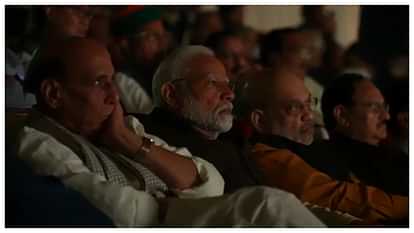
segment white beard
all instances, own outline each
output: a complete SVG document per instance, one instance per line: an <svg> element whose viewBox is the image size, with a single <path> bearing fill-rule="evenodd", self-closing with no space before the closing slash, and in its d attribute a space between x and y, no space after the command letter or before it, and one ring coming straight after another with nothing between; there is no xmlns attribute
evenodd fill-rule
<svg viewBox="0 0 414 233"><path fill-rule="evenodd" d="M233 121L233 113L221 113L221 111L230 109L231 111L234 106L230 103L222 105L212 111L213 112L204 113L202 109L201 111L200 104L198 101L191 97L186 97L184 101L184 105L182 110L182 114L185 118L190 120L200 128L204 129L208 131L219 133L223 133L228 131L231 129Z"/></svg>

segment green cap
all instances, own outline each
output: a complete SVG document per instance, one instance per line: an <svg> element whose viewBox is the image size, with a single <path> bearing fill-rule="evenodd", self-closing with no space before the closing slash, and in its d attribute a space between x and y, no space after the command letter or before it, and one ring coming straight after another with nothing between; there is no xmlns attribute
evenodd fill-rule
<svg viewBox="0 0 414 233"><path fill-rule="evenodd" d="M152 6L128 6L118 11L119 12L115 16L112 25L112 31L115 36L125 36L130 35L136 33L139 28L147 23L161 19L161 11L158 7Z"/></svg>

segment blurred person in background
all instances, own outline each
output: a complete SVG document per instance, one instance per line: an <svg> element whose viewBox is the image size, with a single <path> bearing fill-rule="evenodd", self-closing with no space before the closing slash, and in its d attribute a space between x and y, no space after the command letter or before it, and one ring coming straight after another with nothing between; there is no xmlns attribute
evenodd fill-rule
<svg viewBox="0 0 414 233"><path fill-rule="evenodd" d="M248 52L242 39L238 34L226 31L216 33L212 34L206 41L205 45L214 51L218 59L223 63L225 67L230 80L234 81L242 74L248 70L251 66L250 58Z"/></svg>
<svg viewBox="0 0 414 233"><path fill-rule="evenodd" d="M161 9L153 6L140 6L134 5L122 7L116 10L111 27L115 37L115 40L119 43L121 55L125 64L121 65L117 72L115 80L120 91L120 97L122 105L126 112L133 113L148 113L152 111L151 86L154 73L161 60L165 55L169 47L169 42L165 29L161 20Z"/></svg>
<svg viewBox="0 0 414 233"><path fill-rule="evenodd" d="M200 6L196 11L194 23L189 30L188 35L188 44L185 40L183 44L199 45L204 44L210 35L218 32L223 30L223 25L219 14L216 6Z"/></svg>
<svg viewBox="0 0 414 233"><path fill-rule="evenodd" d="M7 6L5 9L5 34L6 32L5 40L6 44L5 55L5 78L6 108L11 109L22 109L31 108L36 102L34 95L24 92L22 84L25 78L27 69L32 59L32 54L27 48L27 39L29 32L30 9L14 6Z"/></svg>
<svg viewBox="0 0 414 233"><path fill-rule="evenodd" d="M373 81L378 81L373 78L377 76L377 72L375 68L374 64L372 60L372 52L369 47L360 43L361 42L356 42L350 46L344 53L343 62L343 66L341 70L341 74L350 73L358 74L364 77Z"/></svg>
<svg viewBox="0 0 414 233"><path fill-rule="evenodd" d="M303 5L302 8L302 24L299 28L306 29L312 29L317 30L322 33L323 38L323 42L325 46L325 51L323 57L322 65L316 69L312 69L309 74L316 79L320 83L324 86L336 75L337 75L342 65L343 48L340 46L335 37L336 36L337 26L336 20L333 11L329 10L327 6L317 5Z"/></svg>

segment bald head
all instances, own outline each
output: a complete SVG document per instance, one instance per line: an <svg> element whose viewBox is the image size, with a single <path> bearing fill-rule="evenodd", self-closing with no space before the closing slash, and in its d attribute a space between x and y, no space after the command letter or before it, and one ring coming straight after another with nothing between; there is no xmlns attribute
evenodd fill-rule
<svg viewBox="0 0 414 233"><path fill-rule="evenodd" d="M80 38L72 38L62 42L60 47L48 48L42 51L36 64L35 72L30 76L31 88L37 95L40 110L45 114L54 119L68 129L85 136L91 136L98 132L102 126L104 121L110 116L118 102L118 93L113 81L114 70L108 53L104 46L93 40Z"/></svg>
<svg viewBox="0 0 414 233"><path fill-rule="evenodd" d="M293 89L303 89L304 86L302 78L289 69L279 68L273 69L253 70L242 76L247 85L246 85L245 90L241 92L242 98L253 108L265 108L272 104L276 100L282 98L286 96L292 95Z"/></svg>
<svg viewBox="0 0 414 233"><path fill-rule="evenodd" d="M24 84L26 91L36 94L39 92L41 83L45 80L50 79L62 79L66 77L68 72L75 71L78 69L83 68L98 59L110 61L110 56L105 47L97 41L90 39L75 37L63 39L58 43L48 44L44 47L40 48L38 54L33 61L29 68L27 76Z"/></svg>
<svg viewBox="0 0 414 233"><path fill-rule="evenodd" d="M313 117L311 107L311 96L305 86L302 78L297 76L294 72L286 69L279 68L272 70L263 70L250 73L251 77L249 78L247 87L244 96L248 105L247 115L257 132L261 134L268 134L281 136L303 144L310 144L313 139Z"/></svg>

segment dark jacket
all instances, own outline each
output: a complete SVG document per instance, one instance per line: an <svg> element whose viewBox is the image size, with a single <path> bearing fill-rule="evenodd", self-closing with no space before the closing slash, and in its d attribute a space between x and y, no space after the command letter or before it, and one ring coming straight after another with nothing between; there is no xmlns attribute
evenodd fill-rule
<svg viewBox="0 0 414 233"><path fill-rule="evenodd" d="M335 154L329 153L319 153L314 151L312 146L308 146L291 140L284 137L273 135L262 135L254 134L250 140L253 144L258 143L262 143L271 146L275 148L283 149L287 149L294 153L304 160L304 161L317 170L322 172L328 175L336 180L343 181L350 181L348 174L349 173L348 169L343 162L336 158Z"/></svg>
<svg viewBox="0 0 414 233"><path fill-rule="evenodd" d="M408 157L401 151L391 149L381 145L377 146L370 145L366 143L357 141L341 135L334 135L330 140L319 143L312 146L312 154L329 154L333 156L339 161L348 169L349 173L351 173L362 183L380 188L388 192L403 195L408 195L409 187L409 164Z"/></svg>
<svg viewBox="0 0 414 233"><path fill-rule="evenodd" d="M249 150L247 143L245 147L237 147L233 144L229 142L220 140L210 140L206 139L198 132L193 129L188 121L179 117L175 114L159 108L156 108L150 115L135 115L144 126L147 133L156 135L167 142L170 145L177 147L186 147L192 154L208 161L214 165L224 178L225 182L225 192L231 192L242 187L254 185L258 184L258 179L256 176L255 169L248 160L246 152Z"/></svg>

